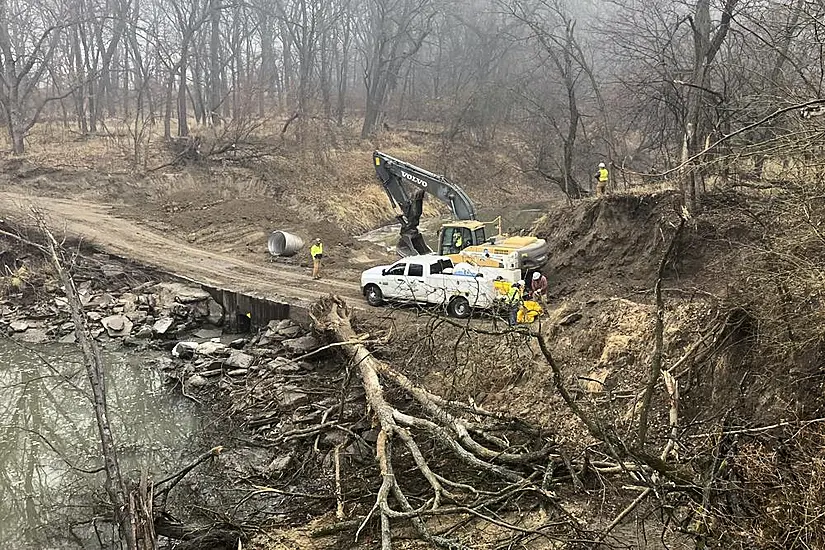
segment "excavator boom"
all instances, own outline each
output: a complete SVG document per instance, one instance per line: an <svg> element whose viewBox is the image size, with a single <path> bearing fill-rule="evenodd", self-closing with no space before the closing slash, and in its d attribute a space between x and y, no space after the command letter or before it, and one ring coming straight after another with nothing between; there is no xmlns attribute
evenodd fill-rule
<svg viewBox="0 0 825 550"><path fill-rule="evenodd" d="M445 176L433 173L403 161L379 151L375 151L373 155L376 172L392 204L400 209L401 234L397 249L400 255L426 254L432 252L417 228L422 214L424 192L431 194L450 207L453 217L460 220L476 220L475 208L471 200L461 188L448 181Z"/></svg>

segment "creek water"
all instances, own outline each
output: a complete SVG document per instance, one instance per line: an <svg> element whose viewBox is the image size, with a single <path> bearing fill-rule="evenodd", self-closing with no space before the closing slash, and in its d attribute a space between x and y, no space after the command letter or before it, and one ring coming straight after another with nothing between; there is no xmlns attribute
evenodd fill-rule
<svg viewBox="0 0 825 550"><path fill-rule="evenodd" d="M14 550L88 548L107 547L113 531L105 519L107 498L103 489L103 473L83 473L79 469L94 471L101 466L99 439L82 358L76 346L59 344L23 345L7 338L0 338L0 548ZM156 352L132 353L123 349L104 350L108 405L122 471L128 479L138 480L142 470L157 479L180 468L198 454L197 441L201 428L195 404L172 393L153 364L163 356Z"/></svg>

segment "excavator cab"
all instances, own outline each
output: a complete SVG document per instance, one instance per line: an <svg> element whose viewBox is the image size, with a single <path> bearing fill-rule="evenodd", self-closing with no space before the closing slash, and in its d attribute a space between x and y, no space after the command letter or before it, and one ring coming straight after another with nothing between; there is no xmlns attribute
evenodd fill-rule
<svg viewBox="0 0 825 550"><path fill-rule="evenodd" d="M472 220L468 221L447 223L442 226L439 244L439 254L444 255L458 254L467 247L482 245L487 241L486 237L484 224L477 221Z"/></svg>

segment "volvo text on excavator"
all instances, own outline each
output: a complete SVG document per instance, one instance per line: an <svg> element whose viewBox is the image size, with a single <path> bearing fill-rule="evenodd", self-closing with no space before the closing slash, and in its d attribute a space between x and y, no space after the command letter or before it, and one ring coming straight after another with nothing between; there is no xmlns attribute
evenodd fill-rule
<svg viewBox="0 0 825 550"><path fill-rule="evenodd" d="M477 220L476 210L469 196L458 186L441 175L430 172L376 150L373 155L377 176L381 181L392 205L400 210L401 233L396 249L401 256L433 253L418 229L422 210L424 194L430 193L449 206L454 220L443 224L439 233L438 254L451 256L454 262L468 262L480 266L527 270L542 268L548 258L548 247L546 241L532 236L518 236L510 237L500 234L490 237L486 236L486 224Z"/></svg>

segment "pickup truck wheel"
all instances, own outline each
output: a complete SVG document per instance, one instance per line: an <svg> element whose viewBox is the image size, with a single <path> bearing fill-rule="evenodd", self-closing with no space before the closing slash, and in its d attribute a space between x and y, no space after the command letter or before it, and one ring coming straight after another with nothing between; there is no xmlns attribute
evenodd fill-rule
<svg viewBox="0 0 825 550"><path fill-rule="evenodd" d="M462 319L470 316L471 310L469 303L464 297L456 297L449 303L448 312L451 316Z"/></svg>
<svg viewBox="0 0 825 550"><path fill-rule="evenodd" d="M382 305L384 301L382 292L379 287L373 284L371 284L366 286L364 290L364 294L369 305L374 306L378 306Z"/></svg>

